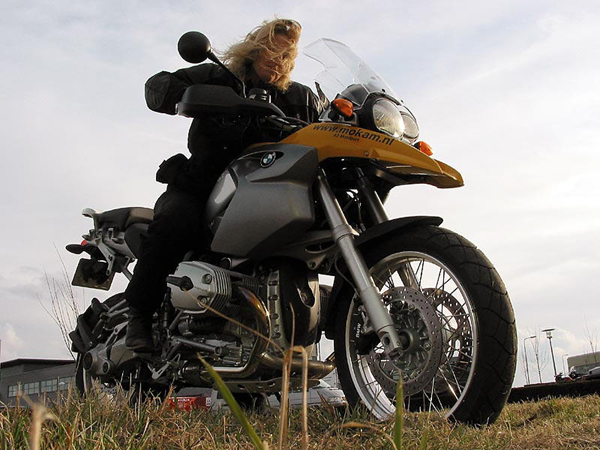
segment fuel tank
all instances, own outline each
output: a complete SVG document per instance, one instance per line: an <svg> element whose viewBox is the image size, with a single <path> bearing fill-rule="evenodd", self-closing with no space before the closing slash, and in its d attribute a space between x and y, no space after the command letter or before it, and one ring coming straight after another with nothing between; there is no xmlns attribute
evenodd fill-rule
<svg viewBox="0 0 600 450"><path fill-rule="evenodd" d="M259 260L268 256L274 251L290 243L313 225L315 218L312 189L318 170L318 157L316 148L292 144L266 144L253 149L233 162L218 180L208 200L205 212L205 219L214 236L210 248L215 252L238 257L248 257Z"/></svg>

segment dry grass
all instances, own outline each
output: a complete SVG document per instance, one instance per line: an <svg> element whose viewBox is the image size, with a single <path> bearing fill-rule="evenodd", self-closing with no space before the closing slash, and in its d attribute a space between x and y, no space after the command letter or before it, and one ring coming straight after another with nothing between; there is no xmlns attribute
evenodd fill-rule
<svg viewBox="0 0 600 450"><path fill-rule="evenodd" d="M43 309L52 319L60 330L63 341L72 358L76 359L71 349L71 341L68 334L77 326L77 318L80 314L80 305L71 284L68 272L61 256L55 247L61 264L61 274L58 280L45 273L45 278L49 295L49 306L47 300L43 300L38 295L38 301Z"/></svg>
<svg viewBox="0 0 600 450"><path fill-rule="evenodd" d="M0 449L40 448L45 449L249 449L254 445L231 413L215 413L198 410L190 412L171 410L158 401L150 401L141 407L131 408L123 395L111 400L98 394L82 398L72 395L62 404L33 409L15 408L0 410ZM479 428L450 424L436 415L404 413L403 449L600 449L600 398L596 396L574 399L552 399L539 402L508 405L495 425ZM308 439L308 449L393 449L394 422L379 423L369 420L368 414L341 414L332 407L309 410L307 434L302 432L302 419L299 410L290 413L286 448L302 448L303 439ZM249 415L249 421L263 441L272 449L278 447L279 410L268 410L260 415ZM347 425L353 422L364 424L361 428ZM38 439L41 446L35 448Z"/></svg>
<svg viewBox="0 0 600 450"><path fill-rule="evenodd" d="M574 399L552 399L539 402L508 405L496 423L490 426L479 428L450 423L436 414L399 412L395 421L376 422L365 412L340 411L332 407L314 408L307 413L305 399L302 411L268 410L260 415L251 415L246 419L228 412L218 413L199 410L188 412L168 409L167 404L156 400L132 407L130 399L123 391L111 398L93 391L83 398L70 391L66 400L58 404L0 409L0 450L17 449L81 450L114 449L214 449L222 450L261 448L340 450L379 449L396 449L395 440L402 449L549 449L600 449L600 397L596 396ZM54 316L63 325L76 309L75 301L70 301L66 310L56 306L61 298L74 299L50 287ZM286 352L279 350L284 356L284 381L289 375L291 358L294 352L300 352L306 365L307 356L303 349L293 348ZM286 404L287 392L283 392L282 404ZM306 393L306 373L303 373L304 385ZM251 426L257 436L248 431Z"/></svg>

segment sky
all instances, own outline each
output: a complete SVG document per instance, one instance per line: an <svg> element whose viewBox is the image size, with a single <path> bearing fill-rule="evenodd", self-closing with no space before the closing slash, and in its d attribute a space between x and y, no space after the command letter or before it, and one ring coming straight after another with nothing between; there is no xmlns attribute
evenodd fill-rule
<svg viewBox="0 0 600 450"><path fill-rule="evenodd" d="M527 341L530 368L533 361L533 344L540 346L542 380L551 381L553 374L547 339L540 329L555 328L552 341L558 372L562 371L566 355L584 354L600 344L600 300L596 283L600 274L600 206L596 172L600 164L600 27L600 3L593 1L556 1L548 0L488 2L472 1L378 1L375 8L362 1L255 1L206 2L120 1L3 1L0 10L0 95L1 151L0 316L1 362L17 358L69 358L59 328L48 313L53 296L69 296L68 284L79 258L63 250L66 244L79 242L92 223L79 214L86 207L105 210L126 206L152 206L164 187L153 180L161 160L185 150L189 119L152 113L144 104L143 88L146 78L162 70L173 71L186 65L175 50L179 36L190 29L206 33L216 50L224 50L261 22L274 16L297 19L303 26L302 47L323 36L344 42L391 85L418 118L422 138L434 148L434 157L458 169L465 179L465 187L443 191L427 185L396 188L386 204L390 217L427 214L444 217L444 226L472 240L493 261L509 291L517 320L520 356L515 385L524 384L523 339L534 334L540 337ZM293 79L311 86L320 66L301 54L297 61ZM110 292L74 289L75 300L83 309L94 295L102 300L126 285L117 280Z"/></svg>

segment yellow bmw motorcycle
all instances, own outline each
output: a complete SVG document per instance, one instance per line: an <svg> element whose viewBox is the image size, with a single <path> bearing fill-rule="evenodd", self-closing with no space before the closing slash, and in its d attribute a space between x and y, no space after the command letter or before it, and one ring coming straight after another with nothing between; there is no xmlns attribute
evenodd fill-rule
<svg viewBox="0 0 600 450"><path fill-rule="evenodd" d="M70 337L79 356L77 383L84 392L94 380L109 388L117 383L142 386L155 391L174 385L178 387L211 387L213 382L197 359L198 353L207 359L239 398L257 399L282 390L282 350L301 344L309 351L324 337L334 341L334 353L323 361L311 359L307 365L311 385L335 369L350 407L361 405L383 420L396 412L398 382L403 384L404 407L416 411L438 411L450 419L475 424L491 423L497 418L509 395L515 371L517 342L514 316L506 288L490 261L468 239L441 227L442 218L421 216L389 218L383 204L394 187L420 183L448 189L464 185L457 170L431 157L431 149L420 139L416 119L390 87L344 44L323 38L307 47L305 53L322 64L324 69L317 77L317 91L327 106L318 123L308 124L286 116L258 91L242 97L227 86L194 85L188 88L177 108L180 115L192 117L212 111L237 116L252 116L279 133L279 140L251 146L219 178L206 206L206 224L213 234L209 254L190 254L167 280L170 289L153 323L158 352L141 356L127 349L124 343L128 306L120 293L102 303L94 299ZM90 255L80 262L73 284L107 289L116 271L132 277L128 267L135 259L153 211L145 208L122 208L108 212L84 211L95 223L83 244L69 246L70 251ZM180 55L193 64L209 59L219 64L205 36L191 31L180 40ZM300 386L303 363L300 357L292 361L291 387ZM323 284L324 275L334 279L332 287Z"/></svg>

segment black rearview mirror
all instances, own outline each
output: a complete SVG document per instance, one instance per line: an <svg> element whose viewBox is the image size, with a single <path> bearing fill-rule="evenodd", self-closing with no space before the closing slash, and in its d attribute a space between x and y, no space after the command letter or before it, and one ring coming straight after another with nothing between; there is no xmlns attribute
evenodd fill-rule
<svg viewBox="0 0 600 450"><path fill-rule="evenodd" d="M190 63L197 64L203 62L208 58L212 60L214 57L212 53L210 40L203 34L196 31L191 31L182 35L178 42L178 51L181 57L186 61Z"/></svg>

